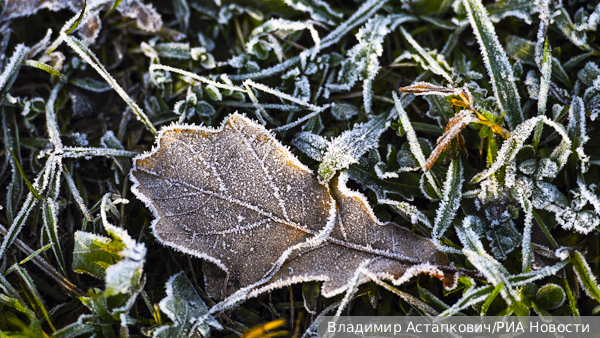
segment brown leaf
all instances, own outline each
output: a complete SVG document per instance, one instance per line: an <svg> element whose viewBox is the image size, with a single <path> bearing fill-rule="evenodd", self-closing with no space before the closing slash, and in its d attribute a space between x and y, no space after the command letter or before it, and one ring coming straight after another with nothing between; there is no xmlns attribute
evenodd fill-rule
<svg viewBox="0 0 600 338"><path fill-rule="evenodd" d="M426 162L425 169L429 170L444 150L447 149L453 139L459 135L460 131L466 127L470 123L475 123L480 121L474 114L467 110L462 110L454 115L449 121L442 136L438 138L436 146L430 155Z"/></svg>
<svg viewBox="0 0 600 338"><path fill-rule="evenodd" d="M227 119L219 129L177 125L162 129L154 151L136 158L132 173L133 191L153 212L156 218L152 225L154 234L160 242L186 253L203 258L215 264L205 264L208 291L213 297L223 298L242 288L269 285L274 288L302 281L324 280L323 294L329 297L344 291L358 266L367 259L371 260L368 269L376 275L400 283L416 273L424 271L443 279L444 273L436 267L449 264L446 256L435 248L432 242L392 223L382 223L377 220L363 195L346 188L345 175L331 182L332 190L318 182L316 176L260 125L236 113Z"/></svg>

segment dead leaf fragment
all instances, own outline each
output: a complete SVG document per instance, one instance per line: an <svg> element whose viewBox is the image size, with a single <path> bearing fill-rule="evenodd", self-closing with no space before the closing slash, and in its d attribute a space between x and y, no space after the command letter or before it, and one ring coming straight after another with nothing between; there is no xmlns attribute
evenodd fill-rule
<svg viewBox="0 0 600 338"><path fill-rule="evenodd" d="M155 214L152 231L160 242L183 252L206 259L214 264L205 264L208 291L213 297L223 298L245 287L270 285L275 288L294 283L313 280L324 281L323 294L329 297L344 291L357 267L368 258L371 262L367 269L378 276L390 279L399 284L414 274L425 271L443 279L444 272L435 267L449 264L446 256L435 248L432 242L392 223L382 223L377 220L363 195L347 189L344 175L331 183L332 189L319 183L316 176L282 145L263 126L235 113L227 119L219 129L203 127L174 125L163 129L159 134L156 149L135 159L131 176L134 183L132 190Z"/></svg>

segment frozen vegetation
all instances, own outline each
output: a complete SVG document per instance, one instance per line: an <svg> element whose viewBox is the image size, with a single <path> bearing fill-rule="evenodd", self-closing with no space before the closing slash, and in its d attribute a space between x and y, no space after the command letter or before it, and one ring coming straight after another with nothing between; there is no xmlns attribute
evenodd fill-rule
<svg viewBox="0 0 600 338"><path fill-rule="evenodd" d="M362 1L285 0L262 2L206 0L3 0L0 18L0 115L2 148L0 162L0 337L261 337L270 335L314 337L317 317L325 315L558 315L575 316L600 314L599 262L600 186L600 67L600 50L596 38L600 17L599 1L502 0Z"/></svg>

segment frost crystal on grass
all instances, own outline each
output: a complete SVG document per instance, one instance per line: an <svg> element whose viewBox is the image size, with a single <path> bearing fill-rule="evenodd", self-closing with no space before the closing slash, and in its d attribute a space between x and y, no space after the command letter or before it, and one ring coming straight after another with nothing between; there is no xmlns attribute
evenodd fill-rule
<svg viewBox="0 0 600 338"><path fill-rule="evenodd" d="M515 17L521 19L530 26L532 22L531 15L537 11L539 11L538 6L536 6L536 2L529 0L506 0L504 1L498 1L487 6L486 7L489 12L491 21L496 23L507 17Z"/></svg>
<svg viewBox="0 0 600 338"><path fill-rule="evenodd" d="M370 90L370 84L377 74L380 68L379 62L378 58L382 55L383 47L383 38L390 32L388 27L391 23L391 17L385 17L377 16L367 22L363 28L361 28L356 36L358 43L348 53L348 57L344 62L338 74L337 84L328 84L327 87L332 90L349 90L353 87L357 80L363 80L363 94L365 106L365 113L371 114L371 100L372 94Z"/></svg>
<svg viewBox="0 0 600 338"><path fill-rule="evenodd" d="M536 124L540 121L554 128L563 138L561 143L553 152L550 157L557 162L559 171L570 153L571 142L563 127L550 120L545 116L540 116L529 119L519 125L511 132L511 136L504 142L501 148L498 152L496 160L491 167L475 176L470 182L478 182L488 177L493 174L503 166L512 162L515 158L519 150L523 147L524 143L531 133Z"/></svg>
<svg viewBox="0 0 600 338"><path fill-rule="evenodd" d="M462 196L462 185L464 181L462 176L463 172L463 168L460 159L452 161L448 169L445 183L444 181L443 194L434 223L432 235L435 243L441 248L443 247L439 243L444 233L450 226L460 205L460 201ZM454 249L444 247L443 249L450 252L459 251Z"/></svg>
<svg viewBox="0 0 600 338"><path fill-rule="evenodd" d="M349 119L358 114L359 110L359 108L353 105L347 103L341 102L337 102L331 107L331 112L337 120L344 121Z"/></svg>
<svg viewBox="0 0 600 338"><path fill-rule="evenodd" d="M165 338L174 337L178 338L191 337L210 337L210 329L209 325L217 328L222 329L221 325L211 316L206 317L205 322L198 325L191 325L200 317L208 313L208 308L196 291L191 283L182 272L170 277L166 284L166 297L160 301L159 306L162 311L173 321L173 325L165 325L158 328L152 336L158 338Z"/></svg>
<svg viewBox="0 0 600 338"><path fill-rule="evenodd" d="M585 106L582 98L575 96L572 102L569 110L567 132L572 141L572 149L578 157L580 164L580 168L584 174L587 171L589 158L585 154L583 150L584 145L590 139L586 134L586 119Z"/></svg>
<svg viewBox="0 0 600 338"><path fill-rule="evenodd" d="M311 158L317 161L322 162L327 151L331 144L331 142L327 140L323 137L309 132L301 132L296 134L296 135L292 141L292 144L305 154Z"/></svg>

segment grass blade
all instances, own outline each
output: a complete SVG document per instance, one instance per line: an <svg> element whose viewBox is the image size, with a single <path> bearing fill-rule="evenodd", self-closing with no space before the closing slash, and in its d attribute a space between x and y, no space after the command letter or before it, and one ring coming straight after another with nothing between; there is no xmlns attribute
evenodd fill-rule
<svg viewBox="0 0 600 338"><path fill-rule="evenodd" d="M43 214L44 228L51 242L56 243L52 248L56 258L62 271L65 276L66 274L66 266L64 256L60 244L60 240L57 232L58 228L57 207L56 202L48 198L44 203L42 207L43 209Z"/></svg>
<svg viewBox="0 0 600 338"><path fill-rule="evenodd" d="M61 36L64 40L72 49L98 72L113 88L132 109L137 118L155 135L157 132L151 121L143 111L129 96L109 73L93 53L77 39L69 36L61 32Z"/></svg>
<svg viewBox="0 0 600 338"><path fill-rule="evenodd" d="M488 309L493 301L500 292L503 287L504 287L504 283L499 283L494 289L490 295L489 295L484 303L481 308L481 315L486 315Z"/></svg>
<svg viewBox="0 0 600 338"><path fill-rule="evenodd" d="M459 158L452 161L448 169L446 179L444 183L443 194L434 223L432 236L435 244L439 249L447 252L462 253L462 251L441 245L440 242L445 231L449 228L453 221L459 208L462 195L463 171L463 167Z"/></svg>
<svg viewBox="0 0 600 338"><path fill-rule="evenodd" d="M470 23L477 38L493 89L495 98L500 109L506 112L506 119L511 130L523 121L523 116L520 104L520 99L515 82L512 67L504 50L500 44L498 37L490 20L487 11L480 0L463 0L464 5L467 10Z"/></svg>
<svg viewBox="0 0 600 338"><path fill-rule="evenodd" d="M538 96L538 115L545 115L549 90L551 81L552 70L551 66L552 64L551 49L549 45L548 39L546 38L544 46L543 54L542 59L542 77L540 81L540 88ZM536 150L538 146L542 132L543 126L543 122L539 121L536 127L534 135L533 145Z"/></svg>
<svg viewBox="0 0 600 338"><path fill-rule="evenodd" d="M53 67L47 64L38 61L32 60L25 60L23 64L27 66L28 66L40 69L52 75L54 75L62 79L66 80L66 77Z"/></svg>
<svg viewBox="0 0 600 338"><path fill-rule="evenodd" d="M44 305L40 295L37 290L35 284L29 275L26 270L15 264L15 269L17 273L24 283L24 285L31 295L36 306L42 313L54 333L56 330L50 319L47 311Z"/></svg>
<svg viewBox="0 0 600 338"><path fill-rule="evenodd" d="M569 256L575 272L577 276L577 279L585 292L590 298L594 298L596 301L600 303L600 290L597 283L596 278L587 262L583 256L580 252L575 250Z"/></svg>
<svg viewBox="0 0 600 338"><path fill-rule="evenodd" d="M426 160L420 145L417 138L416 134L413 128L406 112L403 107L402 103L396 93L394 91L393 95L395 103L395 108L399 116L400 121L406 133L407 138L410 146L411 151L419 163L429 183L435 190L439 197L441 193L433 176L430 172L426 170Z"/></svg>
<svg viewBox="0 0 600 338"><path fill-rule="evenodd" d="M25 182L26 185L35 198L39 200L43 199L32 185L28 178L26 176L16 156L13 151L9 148L6 149L10 152L10 153L21 176Z"/></svg>

